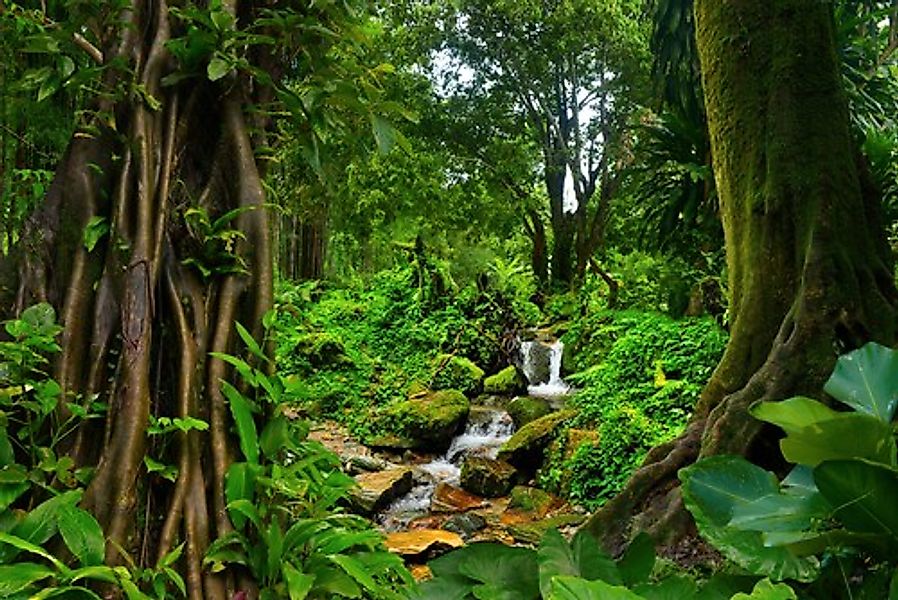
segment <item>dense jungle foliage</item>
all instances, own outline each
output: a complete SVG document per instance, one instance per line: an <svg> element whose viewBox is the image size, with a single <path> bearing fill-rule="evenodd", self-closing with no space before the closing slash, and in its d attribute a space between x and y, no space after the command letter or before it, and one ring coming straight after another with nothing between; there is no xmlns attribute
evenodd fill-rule
<svg viewBox="0 0 898 600"><path fill-rule="evenodd" d="M699 600L898 599L896 411L898 403L898 296L894 255L898 237L898 0L356 0L0 1L0 598L253 600L260 599Z"/></svg>

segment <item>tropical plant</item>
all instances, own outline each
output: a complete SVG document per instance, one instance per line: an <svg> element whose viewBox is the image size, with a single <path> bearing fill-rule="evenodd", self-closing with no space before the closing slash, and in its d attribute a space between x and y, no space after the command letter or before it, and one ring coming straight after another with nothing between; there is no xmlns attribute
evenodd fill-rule
<svg viewBox="0 0 898 600"><path fill-rule="evenodd" d="M338 504L345 501L355 482L342 472L340 460L319 443L307 440L308 424L288 418L280 409L291 389L291 381L269 372L273 366L261 347L241 325L237 324L238 333L258 365L254 366L235 356L223 354L219 357L235 367L246 386L247 394L226 382L223 387L236 427L243 460L229 465L225 483L226 507L235 530L218 537L210 546L203 561L214 574L229 565L240 565L248 570L259 587L262 599L328 599L336 597L355 598L400 598L392 589L399 583L411 581L401 559L382 548L383 537L369 522L357 516L341 514ZM269 415L260 434L256 422L256 414Z"/></svg>
<svg viewBox="0 0 898 600"><path fill-rule="evenodd" d="M898 525L891 501L898 490L895 437L892 424L898 402L898 351L871 343L840 358L824 389L834 399L853 410L840 412L814 399L797 397L779 402L760 402L750 409L755 418L779 426L786 435L779 443L784 457L795 466L781 482L775 475L736 456L711 457L681 471L684 499L703 536L734 562L752 572L773 578L811 581L817 577L825 560L851 550L894 565L892 549L898 546Z"/></svg>

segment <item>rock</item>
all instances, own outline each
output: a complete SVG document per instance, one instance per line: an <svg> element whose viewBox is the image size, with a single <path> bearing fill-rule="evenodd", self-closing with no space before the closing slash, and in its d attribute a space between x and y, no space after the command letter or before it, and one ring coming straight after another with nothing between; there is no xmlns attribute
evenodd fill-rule
<svg viewBox="0 0 898 600"><path fill-rule="evenodd" d="M553 438L558 428L567 420L577 415L576 411L570 410L564 410L547 415L529 423L514 434L501 448L498 454L498 459L506 461L525 472L534 472L541 464L543 460L543 452L545 448Z"/></svg>
<svg viewBox="0 0 898 600"><path fill-rule="evenodd" d="M508 395L510 396L525 391L527 386L527 381L525 376L514 366L509 366L498 373L488 377L484 380L483 385L484 393L489 394Z"/></svg>
<svg viewBox="0 0 898 600"><path fill-rule="evenodd" d="M385 541L385 545L389 551L400 555L406 558L422 557L431 558L460 547L464 546L464 541L458 533L436 529L423 529L421 530L399 532L388 534Z"/></svg>
<svg viewBox="0 0 898 600"><path fill-rule="evenodd" d="M545 416L552 412L549 401L544 398L523 396L515 398L507 405L506 409L514 422L515 427L519 429L525 425L535 420Z"/></svg>
<svg viewBox="0 0 898 600"><path fill-rule="evenodd" d="M399 449L424 449L434 453L447 449L454 436L463 424L470 409L470 403L463 393L456 390L444 390L430 393L420 398L401 401L390 406L383 412L382 421L384 428L390 433L367 440L370 446Z"/></svg>
<svg viewBox="0 0 898 600"><path fill-rule="evenodd" d="M560 528L576 526L582 524L586 519L586 515L575 513L568 513L554 516L550 518L542 519L533 522L509 526L507 529L508 533L518 542L530 544L538 544L547 531L554 528Z"/></svg>
<svg viewBox="0 0 898 600"><path fill-rule="evenodd" d="M488 498L494 498L506 495L513 487L517 478L517 470L506 462L482 457L468 457L462 465L460 479L461 487L465 490L477 495Z"/></svg>
<svg viewBox="0 0 898 600"><path fill-rule="evenodd" d="M345 460L345 467L347 471L353 474L382 471L390 469L396 466L386 460L372 456L364 455L354 455Z"/></svg>
<svg viewBox="0 0 898 600"><path fill-rule="evenodd" d="M509 505L508 506L509 510L517 510L532 515L534 519L542 519L558 501L553 495L543 490L536 488L524 486L515 486L511 492Z"/></svg>
<svg viewBox="0 0 898 600"><path fill-rule="evenodd" d="M443 525L443 529L459 534L466 540L475 533L484 529L487 524L486 520L481 516L475 513L463 513L451 516Z"/></svg>
<svg viewBox="0 0 898 600"><path fill-rule="evenodd" d="M433 361L432 370L432 387L436 390L458 390L465 394L476 395L482 388L482 381L485 373L481 368L467 358L446 354L441 354Z"/></svg>
<svg viewBox="0 0 898 600"><path fill-rule="evenodd" d="M353 508L362 514L369 515L375 513L389 505L393 500L409 492L413 483L412 470L408 468L397 468L378 472L359 475L354 478L359 486L350 492L350 501Z"/></svg>
<svg viewBox="0 0 898 600"><path fill-rule="evenodd" d="M474 495L462 489L455 487L444 482L441 482L436 486L431 503L431 510L435 512L462 512L483 506L484 502L483 498Z"/></svg>
<svg viewBox="0 0 898 600"><path fill-rule="evenodd" d="M522 360L523 364L527 365L526 374L528 380L530 384L548 383L551 377L551 358L552 350L550 345L537 340L530 342L526 342L521 346Z"/></svg>
<svg viewBox="0 0 898 600"><path fill-rule="evenodd" d="M297 339L293 351L303 355L308 361L310 366L314 369L338 368L352 365L353 361L348 356L343 342L331 334L323 332L316 332L303 335Z"/></svg>

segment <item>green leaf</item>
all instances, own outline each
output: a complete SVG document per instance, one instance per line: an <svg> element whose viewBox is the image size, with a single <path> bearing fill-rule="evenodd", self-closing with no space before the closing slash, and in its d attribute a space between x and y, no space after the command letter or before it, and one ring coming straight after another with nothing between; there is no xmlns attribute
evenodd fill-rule
<svg viewBox="0 0 898 600"><path fill-rule="evenodd" d="M278 415L270 420L263 430L260 440L260 444L262 451L267 458L272 459L277 455L279 451L289 446L290 442L289 427L289 422L284 415Z"/></svg>
<svg viewBox="0 0 898 600"><path fill-rule="evenodd" d="M618 570L625 585L629 587L647 581L654 567L656 557L655 553L654 542L648 534L642 532L632 541L617 564Z"/></svg>
<svg viewBox="0 0 898 600"><path fill-rule="evenodd" d="M36 507L13 529L12 534L24 540L38 545L43 544L56 533L59 513L75 507L80 501L82 493L79 489L49 499Z"/></svg>
<svg viewBox="0 0 898 600"><path fill-rule="evenodd" d="M863 458L892 465L896 463L896 444L889 425L869 415L858 413L842 413L832 419L818 422L796 431L789 432L780 444L783 455L788 461L813 467L827 460Z"/></svg>
<svg viewBox="0 0 898 600"><path fill-rule="evenodd" d="M553 579L551 585L551 590L548 596L548 600L644 600L644 598L622 586L615 586L600 580L588 581L574 577L560 576Z"/></svg>
<svg viewBox="0 0 898 600"><path fill-rule="evenodd" d="M226 76L231 70L231 63L220 55L216 54L210 61L207 67L207 76L210 81L216 81Z"/></svg>
<svg viewBox="0 0 898 600"><path fill-rule="evenodd" d="M389 121L378 115L372 115L371 119L372 127L376 143L380 154L385 155L389 153L397 142L397 132L395 128Z"/></svg>
<svg viewBox="0 0 898 600"><path fill-rule="evenodd" d="M835 507L835 516L848 529L854 532L884 534L890 536L894 541L898 541L898 513L895 509L895 499L898 495L898 470L884 465L861 460L838 460L821 463L814 471L814 477L821 494Z"/></svg>
<svg viewBox="0 0 898 600"><path fill-rule="evenodd" d="M824 421L837 417L839 413L816 400L803 397L797 397L778 402L762 402L754 404L749 411L755 418L778 426L788 433L799 431L820 421Z"/></svg>
<svg viewBox="0 0 898 600"><path fill-rule="evenodd" d="M255 505L248 500L236 500L227 504L228 511L232 518L235 512L249 519L256 527L259 531L263 530L261 518Z"/></svg>
<svg viewBox="0 0 898 600"><path fill-rule="evenodd" d="M839 358L834 371L824 387L825 392L856 410L873 416L886 424L891 423L898 405L898 352L876 343L869 343L861 348Z"/></svg>
<svg viewBox="0 0 898 600"><path fill-rule="evenodd" d="M99 581L109 583L118 583L119 578L113 568L104 565L102 566L89 566L80 568L75 570L69 575L68 582L73 583L82 580L88 580Z"/></svg>
<svg viewBox="0 0 898 600"><path fill-rule="evenodd" d="M0 597L8 597L25 590L37 582L55 575L54 570L44 565L27 562L18 562L12 565L4 565L0 566Z"/></svg>
<svg viewBox="0 0 898 600"><path fill-rule="evenodd" d="M304 600L311 590L316 576L302 573L296 569L293 565L286 561L282 565L282 572L286 583L289 596L289 600Z"/></svg>
<svg viewBox="0 0 898 600"><path fill-rule="evenodd" d="M255 356L264 362L269 362L269 359L261 347L246 328L238 322L235 322L235 327L240 337L250 352Z"/></svg>
<svg viewBox="0 0 898 600"><path fill-rule="evenodd" d="M786 548L765 546L760 532L738 530L728 526L736 507L747 505L763 497L777 493L778 483L774 475L750 463L741 457L729 456L717 456L703 460L679 472L684 501L693 516L702 536L732 561L753 573L776 578L790 578L802 581L810 581L817 575L819 564L813 557L799 557Z"/></svg>
<svg viewBox="0 0 898 600"><path fill-rule="evenodd" d="M764 496L752 502L734 507L732 518L728 525L738 529L764 532L781 531L802 531L810 528L813 523L824 520L831 515L832 509L820 493L815 490L806 494L791 493L787 494L779 493Z"/></svg>
<svg viewBox="0 0 898 600"><path fill-rule="evenodd" d="M648 584L644 583L633 587L633 591L648 600L692 600L696 598L698 593L697 583L688 577L682 576L671 576L657 583Z"/></svg>
<svg viewBox="0 0 898 600"><path fill-rule="evenodd" d="M540 595L537 553L533 550L496 543L475 543L444 555L427 564L436 578L446 577L471 581L470 589L479 584L494 585L498 587L517 592L521 600L537 599Z"/></svg>
<svg viewBox="0 0 898 600"><path fill-rule="evenodd" d="M380 588L376 582L367 571L362 564L350 555L335 554L330 556L330 560L339 566L351 577L364 588L371 592L377 593Z"/></svg>
<svg viewBox="0 0 898 600"><path fill-rule="evenodd" d="M83 243L88 252L92 252L101 238L107 234L110 230L110 225L108 219L102 216L93 216L88 222L84 229L83 236Z"/></svg>
<svg viewBox="0 0 898 600"><path fill-rule="evenodd" d="M756 584L751 594L740 593L733 596L731 600L798 600L794 590L784 583L773 584L769 579L763 579Z"/></svg>
<svg viewBox="0 0 898 600"><path fill-rule="evenodd" d="M59 530L67 547L78 559L82 566L95 566L103 564L105 553L105 540L101 526L91 514L77 507L73 507L59 512L58 519Z"/></svg>
<svg viewBox="0 0 898 600"><path fill-rule="evenodd" d="M234 463L230 466L226 475L225 493L227 502L230 503L239 500L247 500L251 502L254 498L255 482L260 470L260 466L244 462L239 463ZM245 517L239 513L232 513L232 520L235 527L241 529L245 523Z"/></svg>
<svg viewBox="0 0 898 600"><path fill-rule="evenodd" d="M7 544L19 550L37 555L47 560L60 572L64 574L70 571L61 561L38 545L34 544L14 535L2 532L0 532L0 542Z"/></svg>
<svg viewBox="0 0 898 600"><path fill-rule="evenodd" d="M557 576L574 576L586 579L601 579L614 584L621 584L622 580L614 561L603 552L595 539L582 531L570 546L558 530L552 529L543 534L537 553L540 591L544 597L548 595L552 586L552 579Z"/></svg>
<svg viewBox="0 0 898 600"><path fill-rule="evenodd" d="M410 600L467 600L475 583L470 579L462 576L442 576L424 582L416 586L413 590L410 596Z"/></svg>
<svg viewBox="0 0 898 600"><path fill-rule="evenodd" d="M253 464L259 464L259 446L257 432L253 414L253 405L235 388L227 382L221 382L222 391L229 401L230 410L237 428L240 448L247 461Z"/></svg>

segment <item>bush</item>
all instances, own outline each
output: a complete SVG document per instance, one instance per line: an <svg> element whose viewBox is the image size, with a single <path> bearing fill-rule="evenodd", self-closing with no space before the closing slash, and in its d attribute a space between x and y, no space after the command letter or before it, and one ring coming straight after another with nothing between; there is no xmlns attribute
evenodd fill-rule
<svg viewBox="0 0 898 600"><path fill-rule="evenodd" d="M597 430L597 438L573 444L570 440L558 442L550 448L548 460L540 474L541 484L593 509L618 492L650 448L673 438L681 432L702 389L717 363L726 344L727 335L710 319L675 320L657 313L604 311L575 322L563 339L574 347L574 366L583 370L567 378L578 390L568 403L581 412L571 427Z"/></svg>

